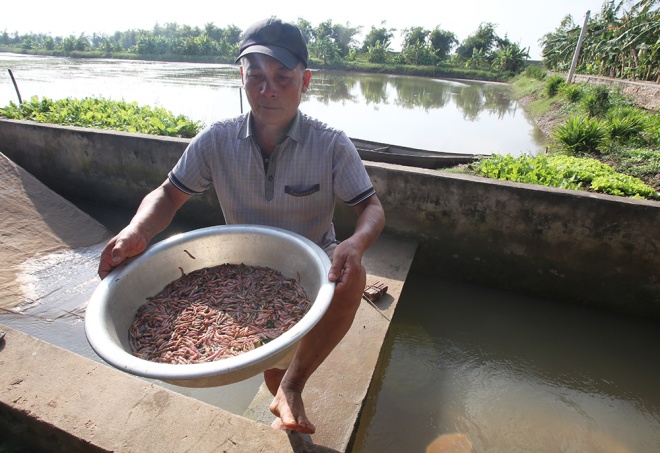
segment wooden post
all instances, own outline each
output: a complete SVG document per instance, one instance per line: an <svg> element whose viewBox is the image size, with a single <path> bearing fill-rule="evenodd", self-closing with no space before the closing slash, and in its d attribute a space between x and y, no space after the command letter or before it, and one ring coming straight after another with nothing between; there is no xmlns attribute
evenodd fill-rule
<svg viewBox="0 0 660 453"><path fill-rule="evenodd" d="M584 23L580 33L579 38L574 54L570 70L566 81L569 85L572 81L579 56L580 51L581 47L584 37L590 15L590 11L587 11L585 17Z"/></svg>
<svg viewBox="0 0 660 453"><path fill-rule="evenodd" d="M12 81L18 97L19 102L19 106L22 105L22 99L16 82L12 71L11 69L8 69L8 72Z"/></svg>

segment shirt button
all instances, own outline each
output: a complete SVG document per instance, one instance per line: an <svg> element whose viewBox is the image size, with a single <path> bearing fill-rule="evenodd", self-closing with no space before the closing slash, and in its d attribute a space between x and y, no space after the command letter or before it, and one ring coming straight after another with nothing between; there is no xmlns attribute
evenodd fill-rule
<svg viewBox="0 0 660 453"><path fill-rule="evenodd" d="M273 180L273 176L271 174L268 178L269 181L272 181Z"/></svg>

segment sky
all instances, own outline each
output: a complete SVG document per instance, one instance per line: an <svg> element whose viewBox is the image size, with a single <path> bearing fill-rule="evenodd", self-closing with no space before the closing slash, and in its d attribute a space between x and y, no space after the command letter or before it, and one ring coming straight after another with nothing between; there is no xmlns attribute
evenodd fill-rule
<svg viewBox="0 0 660 453"><path fill-rule="evenodd" d="M276 16L286 21L295 22L301 17L315 26L327 20L354 27L362 26L364 34L374 27L395 28L393 50L401 43L401 33L404 29L419 26L431 30L437 27L454 33L460 42L476 31L481 23L488 22L495 24L497 35L528 48L532 59L541 59L541 49L538 41L544 34L555 31L565 16L570 14L575 22L581 25L588 10L592 16L600 12L604 0L460 0L449 1L405 0L387 5L357 0L304 1L269 1L259 0L228 2L201 0L188 2L167 0L158 1L120 0L99 3L77 0L32 0L28 1L5 1L0 11L0 32L41 33L56 36L77 36L84 33L110 34L131 29L152 29L155 24L175 23L203 28L205 24L212 23L222 28L232 24L244 30L252 23L267 17Z"/></svg>

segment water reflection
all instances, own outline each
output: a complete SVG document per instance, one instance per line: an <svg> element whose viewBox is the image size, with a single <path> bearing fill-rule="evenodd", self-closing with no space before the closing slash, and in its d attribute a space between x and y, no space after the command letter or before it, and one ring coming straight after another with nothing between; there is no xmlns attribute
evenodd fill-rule
<svg viewBox="0 0 660 453"><path fill-rule="evenodd" d="M449 152L486 154L497 153L519 155L525 153L534 154L543 147L544 139L538 128L529 120L511 97L509 85L468 81L446 80L418 77L314 70L310 89L303 98L301 110L342 130L352 137L419 148ZM111 60L107 59L77 59L20 55L0 53L0 67L12 69L24 100L34 96L54 98L97 96L162 107L207 124L220 119L237 115L249 107L240 88L241 82L238 68L234 65ZM8 74L4 70L0 77L0 107L18 99Z"/></svg>
<svg viewBox="0 0 660 453"><path fill-rule="evenodd" d="M444 80L405 76L389 76L329 71L315 71L313 79L313 83L307 95L326 105L338 102L364 103L374 106L391 104L404 109L421 109L428 112L446 107L449 102L454 101L466 121L476 121L482 112L487 112L495 115L500 119L516 113L517 103L511 99L509 86L504 84L488 84L481 82Z"/></svg>

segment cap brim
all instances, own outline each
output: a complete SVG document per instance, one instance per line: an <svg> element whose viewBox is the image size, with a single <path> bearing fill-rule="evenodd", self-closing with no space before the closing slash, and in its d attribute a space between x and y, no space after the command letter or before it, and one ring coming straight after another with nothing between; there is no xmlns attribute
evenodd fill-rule
<svg viewBox="0 0 660 453"><path fill-rule="evenodd" d="M290 69L295 69L300 63L304 63L287 50L281 47L275 46L253 45L244 50L237 58L236 63L243 57L249 54L258 53L269 56L279 61Z"/></svg>

